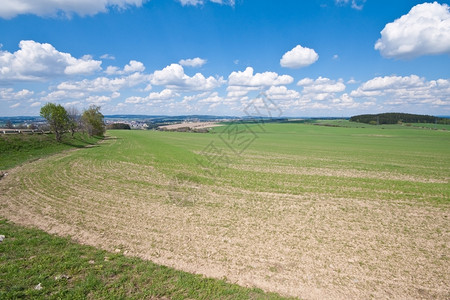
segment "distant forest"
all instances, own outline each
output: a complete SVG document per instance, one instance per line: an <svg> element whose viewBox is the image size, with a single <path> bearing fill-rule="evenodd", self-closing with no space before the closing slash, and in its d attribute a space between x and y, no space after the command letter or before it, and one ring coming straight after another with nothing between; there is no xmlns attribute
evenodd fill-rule
<svg viewBox="0 0 450 300"><path fill-rule="evenodd" d="M371 124L375 125L378 124L387 124L410 123L429 123L446 124L450 124L450 119L446 118L442 118L428 115L422 115L402 113L383 113L379 114L368 114L352 116L349 121L355 122Z"/></svg>
<svg viewBox="0 0 450 300"><path fill-rule="evenodd" d="M131 128L129 124L123 123L113 123L108 125L107 124L106 129L117 129L130 130Z"/></svg>

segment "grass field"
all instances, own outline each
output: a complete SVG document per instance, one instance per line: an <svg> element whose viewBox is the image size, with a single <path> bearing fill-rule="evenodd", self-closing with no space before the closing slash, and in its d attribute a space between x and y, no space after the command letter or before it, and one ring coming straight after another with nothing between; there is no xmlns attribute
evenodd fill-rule
<svg viewBox="0 0 450 300"><path fill-rule="evenodd" d="M220 278L225 277L231 282L304 298L450 298L449 251L450 239L449 217L450 209L450 131L407 128L399 125L359 128L329 127L301 124L270 124L216 127L211 134L201 134L148 131L108 131L109 138L97 146L56 155L14 169L0 183L0 215L20 224L32 225L52 233L68 235L81 242L108 250L121 249L128 254L187 271Z"/></svg>
<svg viewBox="0 0 450 300"><path fill-rule="evenodd" d="M86 134L76 133L72 139L70 135L63 136L62 143L56 142L54 134L36 134L32 135L26 134L10 134L6 135L0 134L0 171L5 170L27 161L43 157L66 150L74 148L81 148L86 146L95 144L100 139L97 137L90 137Z"/></svg>

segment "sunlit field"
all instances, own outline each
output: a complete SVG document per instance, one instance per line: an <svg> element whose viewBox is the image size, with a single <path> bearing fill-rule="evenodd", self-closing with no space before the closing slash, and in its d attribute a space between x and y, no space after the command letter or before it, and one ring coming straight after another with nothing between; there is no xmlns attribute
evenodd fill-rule
<svg viewBox="0 0 450 300"><path fill-rule="evenodd" d="M206 134L147 131L107 131L107 138L96 146L58 154L13 169L0 182L0 215L18 224L35 226L48 232L71 237L80 242L107 250L121 249L124 253L189 272L202 274L242 285L302 298L449 298L450 216L450 132L443 127L434 130L396 125L353 127L331 127L306 124L258 124L223 125Z"/></svg>

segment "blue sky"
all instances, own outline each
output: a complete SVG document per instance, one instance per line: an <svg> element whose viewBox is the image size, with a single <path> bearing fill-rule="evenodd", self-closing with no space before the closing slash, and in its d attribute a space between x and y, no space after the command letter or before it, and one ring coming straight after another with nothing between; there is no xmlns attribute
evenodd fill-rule
<svg viewBox="0 0 450 300"><path fill-rule="evenodd" d="M308 1L288 0L281 1L245 0L41 0L2 0L0 14L0 116L38 115L40 107L48 101L82 109L92 104L101 105L103 114L207 114L244 116L249 106L262 108L269 104L284 116L349 116L360 113L401 112L450 115L450 14L448 1L430 2L407 0L312 0Z"/></svg>

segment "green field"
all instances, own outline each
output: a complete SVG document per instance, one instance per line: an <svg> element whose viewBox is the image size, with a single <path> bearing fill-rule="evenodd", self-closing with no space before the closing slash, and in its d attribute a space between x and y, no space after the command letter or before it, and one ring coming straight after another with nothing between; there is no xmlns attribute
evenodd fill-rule
<svg viewBox="0 0 450 300"><path fill-rule="evenodd" d="M56 142L54 134L35 134L31 135L27 134L10 134L6 135L0 134L0 170L5 170L25 162L43 157L66 150L85 147L97 143L99 139L98 137L90 137L86 134L76 133L72 139L70 135L64 136L61 143Z"/></svg>
<svg viewBox="0 0 450 300"><path fill-rule="evenodd" d="M450 230L449 226L450 198L449 178L450 170L450 132L399 126L328 127L308 124L241 124L218 127L208 134L149 131L108 131L108 138L97 146L60 154L22 166L0 182L0 215L20 224L35 226L52 233L68 235L81 242L108 250L121 249L128 254L187 271L219 278L227 277L228 281L304 298L448 298L450 294L449 258Z"/></svg>

